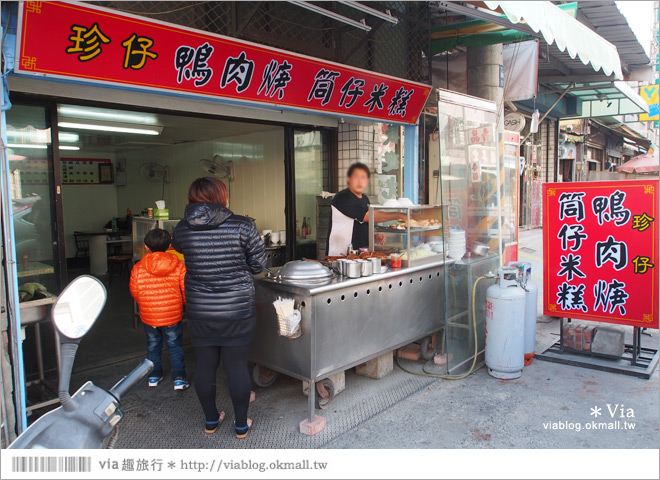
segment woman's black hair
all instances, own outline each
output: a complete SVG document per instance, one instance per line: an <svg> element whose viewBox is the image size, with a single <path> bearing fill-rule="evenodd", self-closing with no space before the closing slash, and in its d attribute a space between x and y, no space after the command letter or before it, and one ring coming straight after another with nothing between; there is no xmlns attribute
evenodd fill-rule
<svg viewBox="0 0 660 480"><path fill-rule="evenodd" d="M157 228L151 230L145 235L144 240L145 244L151 252L165 252L169 247L171 243L171 238L169 233L164 230Z"/></svg>
<svg viewBox="0 0 660 480"><path fill-rule="evenodd" d="M347 175L347 177L351 177L354 172L356 169L363 170L367 175L369 179L370 177L370 171L368 167L368 166L363 163L358 162L353 164L348 168Z"/></svg>

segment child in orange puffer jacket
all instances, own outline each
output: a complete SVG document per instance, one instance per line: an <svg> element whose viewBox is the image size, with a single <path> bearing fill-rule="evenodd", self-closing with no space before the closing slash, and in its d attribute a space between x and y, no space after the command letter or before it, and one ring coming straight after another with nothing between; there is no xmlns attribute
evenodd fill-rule
<svg viewBox="0 0 660 480"><path fill-rule="evenodd" d="M183 307L185 300L184 279L186 272L185 266L175 255L166 252L171 242L170 234L162 229L153 229L146 234L144 240L149 252L133 267L129 285L130 291L139 308L140 317L144 325L147 339L147 358L155 364L148 381L149 387L156 387L164 377L161 360L163 341L165 342L171 363L171 377L174 383L174 390L184 390L189 387L184 364L184 352L182 344L183 329L182 325Z"/></svg>

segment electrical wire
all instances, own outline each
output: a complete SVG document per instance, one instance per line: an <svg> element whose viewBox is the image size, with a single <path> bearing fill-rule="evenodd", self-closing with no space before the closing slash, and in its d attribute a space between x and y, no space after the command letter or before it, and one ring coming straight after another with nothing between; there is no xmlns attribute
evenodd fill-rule
<svg viewBox="0 0 660 480"><path fill-rule="evenodd" d="M472 320L474 336L474 354L472 363L468 371L460 375L442 375L430 373L426 370L427 365L432 361L430 359L423 367L423 372L415 372L405 368L400 363L398 356L395 357L397 365L406 372L413 375L434 378L449 380L458 380L463 379L475 372L479 370L480 366L477 370L474 370L477 360L478 352L478 339L476 317L476 289L479 282L484 279L489 278L495 278L495 275L484 275L476 279L472 292Z"/></svg>
<svg viewBox="0 0 660 480"><path fill-rule="evenodd" d="M193 4L185 5L181 7L173 9L167 11L151 12L137 11L119 8L117 9L123 12L128 13L139 15L162 15L176 12L190 8L204 5L209 2L204 1L196 3Z"/></svg>
<svg viewBox="0 0 660 480"><path fill-rule="evenodd" d="M109 439L107 445L106 444L106 449L114 449L116 443L118 439L118 426L115 426L115 432L113 436Z"/></svg>

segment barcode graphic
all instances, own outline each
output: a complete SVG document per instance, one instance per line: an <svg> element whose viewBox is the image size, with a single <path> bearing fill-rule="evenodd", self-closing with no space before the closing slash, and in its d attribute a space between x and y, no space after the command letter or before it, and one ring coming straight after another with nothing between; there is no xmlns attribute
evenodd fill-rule
<svg viewBox="0 0 660 480"><path fill-rule="evenodd" d="M12 457L12 471L21 473L78 472L91 472L91 457L76 456L66 457L41 457L30 456L26 457Z"/></svg>

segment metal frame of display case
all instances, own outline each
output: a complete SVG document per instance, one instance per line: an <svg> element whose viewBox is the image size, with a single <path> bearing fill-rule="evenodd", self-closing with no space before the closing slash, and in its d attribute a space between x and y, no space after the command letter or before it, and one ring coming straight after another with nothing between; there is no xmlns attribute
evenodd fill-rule
<svg viewBox="0 0 660 480"><path fill-rule="evenodd" d="M449 206L444 228L459 228L465 231L467 253L449 268L445 269L446 278L445 327L445 345L447 353L447 373L453 375L468 371L474 358L474 324L477 331L477 356L475 368L483 362L485 340L485 291L492 280L479 283L476 291L475 312L472 312L474 284L479 278L496 269L501 263L503 248L502 242L505 198L514 192L507 192L502 182L502 175L505 170L502 153L498 148L502 133L497 130L497 105L492 101L438 88L438 107L439 187L441 203ZM476 242L488 245L491 249L485 257L472 254Z"/></svg>
<svg viewBox="0 0 660 480"><path fill-rule="evenodd" d="M390 235L405 236L405 248L400 249L406 251L407 256L407 260L402 260L402 266L405 267L421 265L436 262L445 259L446 253L443 247L443 253L438 253L421 258L416 259L412 259L411 250L418 246L412 244L412 240L413 236L427 235L431 232L438 232L438 236L442 237L442 242L445 242L443 223L445 216L445 211L447 207L442 205L419 205L403 207L388 207L373 205L369 206L369 251L377 251L375 239L375 234L383 234ZM387 227L377 227L374 218L374 213L376 210L406 213L406 230L398 230ZM426 216L423 218L435 218L440 221L439 225L431 227L410 227L410 221L412 217L411 211L418 211L421 210L436 210L440 212L439 218Z"/></svg>
<svg viewBox="0 0 660 480"><path fill-rule="evenodd" d="M180 220L178 219L163 219L143 217L134 216L132 219L132 241L133 249L132 258L133 264L137 263L144 256L145 250L144 237L147 232L155 228L160 228L171 233L174 229ZM137 330L139 313L137 303L133 300L133 328ZM142 228L138 228L139 224Z"/></svg>
<svg viewBox="0 0 660 480"><path fill-rule="evenodd" d="M162 219L143 217L137 217L132 217L133 263L135 263L143 257L144 253L144 236L149 231L155 228L160 228L171 233L180 220L178 219ZM139 224L141 228L137 228ZM148 228L144 228L146 224Z"/></svg>

